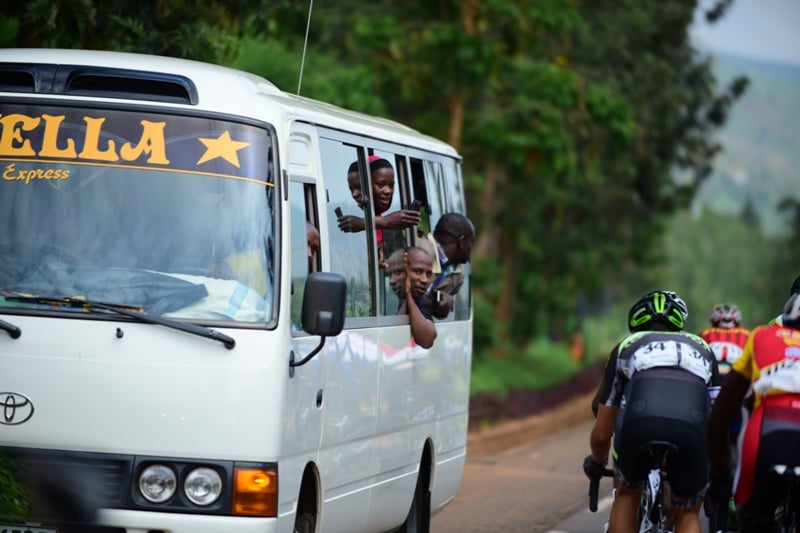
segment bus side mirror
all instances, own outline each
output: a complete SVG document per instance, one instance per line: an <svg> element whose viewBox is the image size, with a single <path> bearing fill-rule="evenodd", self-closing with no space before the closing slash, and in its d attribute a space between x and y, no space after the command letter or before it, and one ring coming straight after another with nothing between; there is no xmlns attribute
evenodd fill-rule
<svg viewBox="0 0 800 533"><path fill-rule="evenodd" d="M310 274L306 281L301 318L303 330L309 334L321 336L319 345L300 361L295 361L293 351L290 358L290 376L294 374L292 368L303 365L316 355L323 347L327 336L336 336L341 332L344 326L347 288L345 278L339 274L327 272L318 272Z"/></svg>
<svg viewBox="0 0 800 533"><path fill-rule="evenodd" d="M343 329L345 317L346 290L346 280L342 275L329 272L317 272L309 275L306 281L303 301L301 318L303 330L312 335L319 335L325 337L338 335Z"/></svg>

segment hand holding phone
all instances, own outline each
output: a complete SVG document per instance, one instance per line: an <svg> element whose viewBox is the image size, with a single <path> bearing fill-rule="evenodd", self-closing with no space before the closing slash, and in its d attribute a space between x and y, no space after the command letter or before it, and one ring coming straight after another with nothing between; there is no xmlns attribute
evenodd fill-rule
<svg viewBox="0 0 800 533"><path fill-rule="evenodd" d="M423 205L421 201L417 199L415 199L408 205L407 209L417 211L419 211Z"/></svg>

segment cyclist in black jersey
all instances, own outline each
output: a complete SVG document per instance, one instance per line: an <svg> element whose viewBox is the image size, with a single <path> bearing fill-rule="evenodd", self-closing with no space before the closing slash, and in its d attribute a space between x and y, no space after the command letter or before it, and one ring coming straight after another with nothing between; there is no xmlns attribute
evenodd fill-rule
<svg viewBox="0 0 800 533"><path fill-rule="evenodd" d="M604 382L599 391L597 416L590 438L591 454L584 460L584 469L588 477L593 478L605 468L614 435L614 466L617 488L609 519L609 533L628 533L637 529L637 510L646 478L651 468L651 459L641 446L650 441L668 441L678 448L669 455L667 471L672 497L673 521L676 533L700 532L699 514L708 478L708 462L704 448L705 428L709 404L709 388L718 389L720 380L716 359L706 342L697 336L683 331L688 313L686 305L675 292L659 290L643 295L629 310L628 326L631 333L612 350L607 363Z"/></svg>

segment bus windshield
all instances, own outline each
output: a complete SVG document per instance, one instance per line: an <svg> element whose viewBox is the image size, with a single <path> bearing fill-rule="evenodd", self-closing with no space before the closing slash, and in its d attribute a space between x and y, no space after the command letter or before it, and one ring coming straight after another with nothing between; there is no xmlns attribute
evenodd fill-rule
<svg viewBox="0 0 800 533"><path fill-rule="evenodd" d="M211 118L125 110L0 103L0 311L10 308L86 312L79 306L57 306L44 299L78 298L135 309L153 315L200 321L267 322L273 317L274 249L274 177L273 136L268 128ZM19 296L41 296L38 300Z"/></svg>

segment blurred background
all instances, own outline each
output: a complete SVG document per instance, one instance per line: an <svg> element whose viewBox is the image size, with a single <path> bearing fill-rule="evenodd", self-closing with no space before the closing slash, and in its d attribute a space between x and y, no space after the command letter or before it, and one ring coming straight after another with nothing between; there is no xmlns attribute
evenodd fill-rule
<svg viewBox="0 0 800 533"><path fill-rule="evenodd" d="M628 306L643 293L659 287L677 291L690 306L689 330L699 332L717 302L738 304L749 328L777 315L800 268L800 180L797 176L800 107L800 44L794 26L800 18L800 4L794 0L442 0L301 2L286 0L32 0L0 4L0 46L108 49L177 56L227 65L262 75L286 91L397 120L454 145L464 156L468 212L479 234L472 258L476 350L473 364L472 393L503 396L514 390L543 389L600 364L624 332Z"/></svg>

